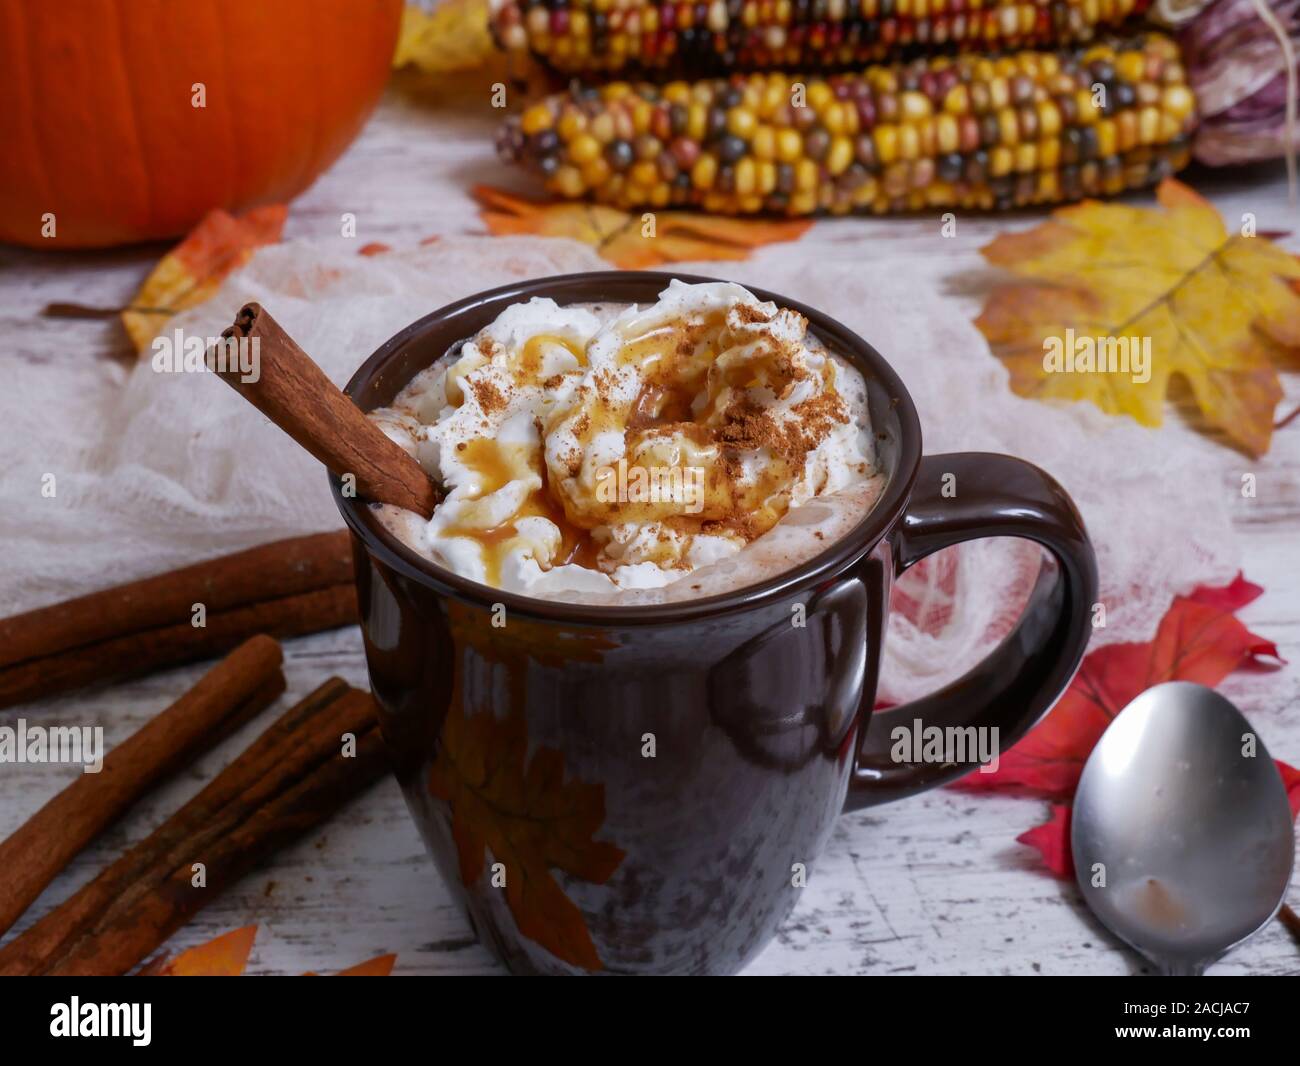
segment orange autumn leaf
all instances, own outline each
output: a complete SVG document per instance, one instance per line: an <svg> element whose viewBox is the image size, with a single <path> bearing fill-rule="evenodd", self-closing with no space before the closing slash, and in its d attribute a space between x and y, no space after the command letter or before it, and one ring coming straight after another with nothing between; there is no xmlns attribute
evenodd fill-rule
<svg viewBox="0 0 1300 1066"><path fill-rule="evenodd" d="M554 868L593 884L604 884L622 862L625 853L613 844L593 839L605 820L603 785L565 779L562 753L541 745L530 754L524 714L520 708L499 719L490 711L468 715L455 709L446 718L437 759L429 774L430 793L451 805L453 834L463 883L470 887L484 874L487 850L504 867L506 901L520 932L566 962L591 971L603 968L582 913L551 874Z"/></svg>
<svg viewBox="0 0 1300 1066"><path fill-rule="evenodd" d="M148 971L157 976L238 976L243 974L258 929L257 925L249 925L218 936L213 939L182 952Z"/></svg>
<svg viewBox="0 0 1300 1066"><path fill-rule="evenodd" d="M347 969L339 971L333 976L386 976L390 975L397 958L396 954L386 954L365 961ZM302 976L321 976L314 971L307 971Z"/></svg>
<svg viewBox="0 0 1300 1066"><path fill-rule="evenodd" d="M1258 456L1269 448L1275 408L1282 395L1276 365L1300 355L1300 297L1290 283L1300 277L1300 261L1262 237L1230 233L1214 207L1185 185L1168 178L1157 189L1157 209L1090 201L1056 210L1050 220L1025 231L1001 235L981 250L988 261L1015 274L1021 281L996 288L975 323L1010 370L1013 391L1038 399L1089 400L1109 414L1128 414L1147 427L1160 425L1171 382L1181 377L1208 423L1244 451Z"/></svg>
<svg viewBox="0 0 1300 1066"><path fill-rule="evenodd" d="M812 224L810 220L752 220L676 211L660 211L633 214L601 204L565 202L536 202L516 197L489 186L478 186L472 191L481 205L480 216L493 235L534 235L572 238L592 246L605 260L622 269L642 269L666 263L705 260L745 260L757 248L770 243L798 240Z"/></svg>
<svg viewBox="0 0 1300 1066"><path fill-rule="evenodd" d="M335 976L386 976L390 975L397 958L396 954L385 954L366 961L344 970L339 971Z"/></svg>
<svg viewBox="0 0 1300 1066"><path fill-rule="evenodd" d="M258 925L249 925L218 936L204 943L183 951L171 958L162 957L146 965L141 971L141 976L240 976L244 973L257 931ZM390 974L397 956L390 954L379 956L338 972L335 976L386 976ZM316 976L310 971L303 976Z"/></svg>
<svg viewBox="0 0 1300 1066"><path fill-rule="evenodd" d="M257 247L278 242L287 216L287 206L271 205L254 209L237 218L220 209L210 212L181 243L168 252L149 275L127 309L122 314L123 324L137 351L143 353L166 322L179 311L200 304L212 295L226 276L249 259Z"/></svg>

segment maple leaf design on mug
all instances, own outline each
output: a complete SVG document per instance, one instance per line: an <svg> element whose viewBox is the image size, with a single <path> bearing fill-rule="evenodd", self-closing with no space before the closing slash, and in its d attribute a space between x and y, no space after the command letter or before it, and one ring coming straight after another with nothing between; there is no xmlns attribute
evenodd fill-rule
<svg viewBox="0 0 1300 1066"><path fill-rule="evenodd" d="M605 820L604 785L565 779L563 755L555 749L539 746L529 759L525 713L518 705L501 719L488 710L475 714L467 713L457 691L441 733L439 751L429 775L429 792L450 805L461 880L468 888L484 874L487 850L505 867L505 898L520 932L562 960L591 971L603 967L581 911L551 874L554 868L593 884L604 884L621 864L626 852L612 844L593 839Z"/></svg>

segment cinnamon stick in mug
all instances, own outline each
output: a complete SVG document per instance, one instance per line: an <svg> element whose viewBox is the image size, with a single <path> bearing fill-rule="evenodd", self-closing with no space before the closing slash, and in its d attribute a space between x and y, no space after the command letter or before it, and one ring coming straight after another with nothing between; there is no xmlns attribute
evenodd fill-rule
<svg viewBox="0 0 1300 1066"><path fill-rule="evenodd" d="M252 637L205 674L190 690L105 756L98 772L83 772L0 845L0 934L7 930L75 856L155 784L168 777L265 708L285 690L280 644L265 635Z"/></svg>
<svg viewBox="0 0 1300 1066"><path fill-rule="evenodd" d="M359 496L411 510L429 518L438 502L438 492L418 462L372 423L258 303L243 306L233 324L222 333L222 340L207 351L207 366L337 476L354 475ZM255 373L247 375L241 367L250 365L248 360L230 357L237 346L249 348Z"/></svg>

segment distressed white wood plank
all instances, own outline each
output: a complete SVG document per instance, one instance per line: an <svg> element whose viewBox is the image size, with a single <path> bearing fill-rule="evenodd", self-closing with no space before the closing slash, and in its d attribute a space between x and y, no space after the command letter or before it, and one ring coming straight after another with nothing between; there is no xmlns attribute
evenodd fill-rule
<svg viewBox="0 0 1300 1066"><path fill-rule="evenodd" d="M1074 889L1041 873L1032 852L1014 843L1015 835L1046 819L1047 803L940 791L842 819L795 912L749 973L1131 974L1144 971L1141 961L1092 922ZM328 972L380 953L397 952L399 973L492 973L500 970L478 943L425 854L395 784L386 780L346 811L209 905L169 946L175 950L252 921L260 924L251 973ZM433 233L482 232L468 188L478 181L528 188L496 164L489 141L497 118L482 87L464 83L429 88L403 77L353 148L292 209L286 235L325 239L337 236L343 211L357 214L357 245L374 240L404 246ZM101 361L105 375L122 374L110 357L130 355L116 323L44 319L35 312L55 300L115 308L128 301L163 249L153 246L77 256L0 249L0 357L6 367L65 359ZM1260 497L1241 506L1237 524L1250 576L1268 591L1241 616L1294 663L1300 660L1300 471L1274 456L1252 466L1260 475ZM147 798L56 881L18 927L23 928L72 892L198 790L260 730L254 724ZM183 691L203 670L193 667L16 710L50 724L103 724L110 746L124 738ZM935 218L821 222L803 239L849 270L866 255L930 263L938 250ZM1222 687L1255 721L1274 755L1300 765L1300 676L1289 666L1278 673L1238 673ZM1300 230L1278 166L1226 174L1195 173L1193 180L1232 221L1251 211L1261 230ZM331 674L365 685L359 633L351 628L288 643L289 696L300 697ZM0 834L11 832L71 777L68 766L2 766L0 770ZM1040 214L960 219L956 238L944 243L954 297L971 299L979 284L978 247L1007 226L1039 220ZM1277 924L1214 968L1216 973L1300 973L1300 950Z"/></svg>

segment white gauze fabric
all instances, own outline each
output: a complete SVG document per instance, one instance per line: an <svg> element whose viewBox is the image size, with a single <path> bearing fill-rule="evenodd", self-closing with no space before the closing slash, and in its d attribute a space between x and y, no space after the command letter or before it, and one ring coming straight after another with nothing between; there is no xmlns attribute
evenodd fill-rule
<svg viewBox="0 0 1300 1066"><path fill-rule="evenodd" d="M269 540L341 526L321 468L224 384L208 374L159 374L145 361L132 368L65 361L13 374L0 401L0 470L1 587L5 615ZM1075 498L1098 548L1107 625L1095 633L1095 642L1148 639L1172 595L1202 581L1228 579L1238 563L1228 534L1230 489L1241 460L1175 422L1157 433L1081 404L1051 406L1013 396L1004 371L970 321L979 303L945 291L942 263L903 270L891 263L828 264L790 255L789 245L760 250L749 263L680 264L677 269L763 287L825 310L870 340L899 371L920 410L927 452L986 450L1019 454L1051 471ZM390 334L447 302L520 278L608 267L589 247L562 239L458 237L366 258L299 240L263 249L207 303L175 317L166 328L215 337L245 301L261 301L339 385ZM914 569L897 585L881 697L911 699L970 666L1010 627L1037 570L1038 550L1011 540L966 545ZM55 474L55 496L40 492L45 474Z"/></svg>

